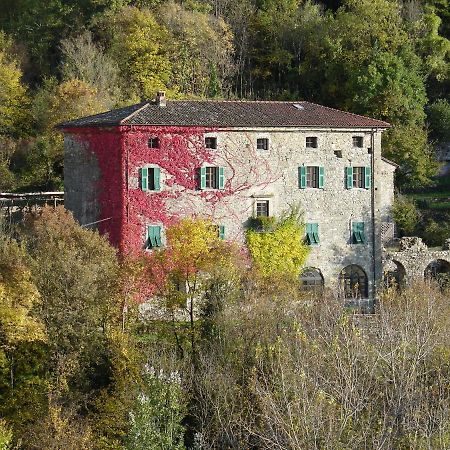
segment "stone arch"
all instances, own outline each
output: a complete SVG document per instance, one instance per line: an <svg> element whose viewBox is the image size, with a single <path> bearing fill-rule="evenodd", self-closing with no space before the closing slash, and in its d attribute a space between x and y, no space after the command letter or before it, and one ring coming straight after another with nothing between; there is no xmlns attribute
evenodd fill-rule
<svg viewBox="0 0 450 450"><path fill-rule="evenodd" d="M389 261L386 265L383 272L383 280L386 287L397 286L395 287L401 288L405 286L406 282L406 270L403 264L399 261L394 259Z"/></svg>
<svg viewBox="0 0 450 450"><path fill-rule="evenodd" d="M324 278L320 269L313 267L305 267L302 271L299 277L300 285L300 290L305 291L319 293L323 292L324 286Z"/></svg>
<svg viewBox="0 0 450 450"><path fill-rule="evenodd" d="M442 286L446 285L446 286L450 284L450 262L446 260L442 259L435 259L429 263L426 267L424 271L424 276L425 280L434 280L438 282Z"/></svg>
<svg viewBox="0 0 450 450"><path fill-rule="evenodd" d="M342 269L339 275L339 284L341 297L342 296L347 299L361 299L368 298L368 278L364 269L357 265L351 264Z"/></svg>

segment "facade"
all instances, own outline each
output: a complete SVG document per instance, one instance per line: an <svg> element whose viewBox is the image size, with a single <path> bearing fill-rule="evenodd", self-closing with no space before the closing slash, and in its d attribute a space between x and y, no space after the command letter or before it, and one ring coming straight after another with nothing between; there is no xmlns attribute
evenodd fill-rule
<svg viewBox="0 0 450 450"><path fill-rule="evenodd" d="M306 229L305 238L312 247L302 281L308 286L341 287L348 297L373 298L376 286L382 278L382 237L392 229L390 210L393 198L393 179L396 166L381 156L381 134L390 125L384 122L306 102L180 101L167 101L161 92L154 101L68 122L60 126L65 135L65 205L82 225L97 227L122 252L137 252L165 244L164 229L181 216L198 216L210 218L217 226L222 238L243 243L248 220L256 216L278 216L296 204L303 212Z"/></svg>

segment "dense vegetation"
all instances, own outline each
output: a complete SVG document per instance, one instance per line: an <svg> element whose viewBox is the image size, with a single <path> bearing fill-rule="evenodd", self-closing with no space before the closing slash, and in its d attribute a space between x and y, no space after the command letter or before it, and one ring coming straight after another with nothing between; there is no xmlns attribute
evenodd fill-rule
<svg viewBox="0 0 450 450"><path fill-rule="evenodd" d="M331 293L300 292L294 274L285 276L259 268L249 269L245 254L232 244L221 240L208 222L185 219L168 228L168 246L139 260L119 259L114 249L98 233L82 228L62 209L46 209L13 232L0 232L0 449L50 450L115 449L275 449L448 448L450 444L450 334L449 292L431 284L416 285L399 293L394 286L380 296L375 315L355 316ZM137 304L151 289L153 293L150 306L158 307L158 318L138 317ZM187 244L185 234L192 236Z"/></svg>
<svg viewBox="0 0 450 450"><path fill-rule="evenodd" d="M305 99L389 121L393 126L384 137L384 154L401 165L398 175L399 186L419 187L430 183L437 169L432 146L448 141L450 132L449 78L450 18L448 0L325 0L315 3L309 0L193 0L178 3L173 0L48 0L1 0L0 17L0 190L54 189L62 187L62 137L53 127L62 120L98 112L153 97L157 89L165 89L172 98Z"/></svg>

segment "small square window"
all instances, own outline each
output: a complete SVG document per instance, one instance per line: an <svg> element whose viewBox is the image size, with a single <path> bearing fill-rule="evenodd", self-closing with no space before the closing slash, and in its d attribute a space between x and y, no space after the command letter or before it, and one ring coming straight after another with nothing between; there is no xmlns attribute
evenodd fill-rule
<svg viewBox="0 0 450 450"><path fill-rule="evenodd" d="M352 139L353 143L353 147L358 148L363 148L364 140L365 139L361 136L353 136Z"/></svg>
<svg viewBox="0 0 450 450"><path fill-rule="evenodd" d="M156 137L152 137L148 139L148 147L151 148L159 148L159 139Z"/></svg>
<svg viewBox="0 0 450 450"><path fill-rule="evenodd" d="M318 146L318 141L317 137L306 137L306 148L317 148Z"/></svg>
<svg viewBox="0 0 450 450"><path fill-rule="evenodd" d="M269 139L267 138L258 138L257 141L257 149L260 150L268 150L269 148Z"/></svg>
<svg viewBox="0 0 450 450"><path fill-rule="evenodd" d="M217 149L217 138L215 137L205 137L205 147L208 149Z"/></svg>
<svg viewBox="0 0 450 450"><path fill-rule="evenodd" d="M257 201L256 204L256 217L269 217L269 201L267 200L263 200L265 201Z"/></svg>

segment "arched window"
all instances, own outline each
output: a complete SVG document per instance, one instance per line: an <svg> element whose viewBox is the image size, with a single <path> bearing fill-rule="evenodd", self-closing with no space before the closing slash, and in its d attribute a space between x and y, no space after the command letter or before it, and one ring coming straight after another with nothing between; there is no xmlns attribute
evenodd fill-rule
<svg viewBox="0 0 450 450"><path fill-rule="evenodd" d="M322 292L324 284L324 280L320 270L312 267L308 267L303 270L300 276L300 289L307 291Z"/></svg>
<svg viewBox="0 0 450 450"><path fill-rule="evenodd" d="M450 262L443 260L439 259L431 262L426 268L424 273L425 279L430 280L434 280L438 282L443 288L450 285Z"/></svg>
<svg viewBox="0 0 450 450"><path fill-rule="evenodd" d="M403 288L405 284L406 272L404 266L399 262L395 260L391 260L385 265L384 270L384 281L385 287L392 287L394 286L399 289Z"/></svg>
<svg viewBox="0 0 450 450"><path fill-rule="evenodd" d="M339 279L341 291L345 298L368 298L368 283L367 276L363 269L359 266L355 265L349 265L342 270L340 274Z"/></svg>

